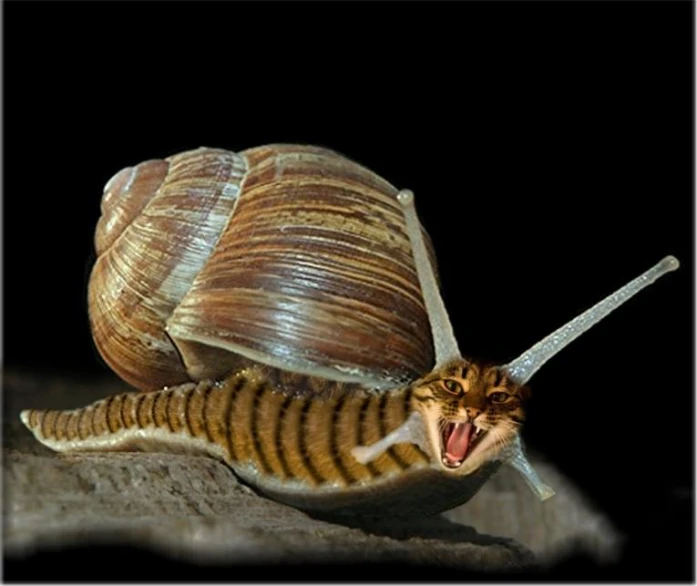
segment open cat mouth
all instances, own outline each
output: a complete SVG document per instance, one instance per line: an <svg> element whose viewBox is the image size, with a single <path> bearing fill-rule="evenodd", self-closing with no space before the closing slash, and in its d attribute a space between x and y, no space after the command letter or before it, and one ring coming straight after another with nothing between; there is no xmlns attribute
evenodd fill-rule
<svg viewBox="0 0 697 586"><path fill-rule="evenodd" d="M441 460L444 465L449 468L458 468L478 444L486 433L483 429L476 426L471 423L455 422L450 421L443 424L441 455Z"/></svg>

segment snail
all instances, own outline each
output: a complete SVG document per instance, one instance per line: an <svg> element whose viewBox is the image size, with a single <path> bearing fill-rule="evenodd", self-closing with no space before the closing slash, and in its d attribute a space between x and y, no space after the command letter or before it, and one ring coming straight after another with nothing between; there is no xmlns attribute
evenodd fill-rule
<svg viewBox="0 0 697 586"><path fill-rule="evenodd" d="M98 256L89 281L89 311L94 340L101 355L118 375L141 391L118 394L73 411L27 410L20 417L40 442L57 451L148 450L203 453L223 460L245 482L266 496L302 509L348 513L433 514L466 502L504 462L516 468L541 500L554 495L526 459L520 437L531 376L556 353L643 288L680 265L675 257L668 257L507 364L498 366L462 357L440 294L432 246L416 215L413 192L400 191L369 170L332 151L310 146L270 145L239 152L202 148L121 170L105 186L95 240Z"/></svg>

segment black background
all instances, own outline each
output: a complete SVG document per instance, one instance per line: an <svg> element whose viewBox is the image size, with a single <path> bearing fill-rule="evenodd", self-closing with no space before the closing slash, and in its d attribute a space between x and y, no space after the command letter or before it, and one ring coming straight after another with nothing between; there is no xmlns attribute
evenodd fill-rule
<svg viewBox="0 0 697 586"><path fill-rule="evenodd" d="M691 579L693 547L693 119L692 4L687 2L439 3L6 3L4 7L4 368L88 377L107 371L91 344L86 314L86 284L94 254L91 241L103 185L121 167L204 145L238 150L271 142L309 143L330 147L373 169L396 186L414 189L420 214L437 250L445 298L464 354L506 362L668 254L677 255L683 267L650 287L551 361L532 381L534 397L524 438L585 489L590 499L629 537L623 557L616 565L597 567L581 556L558 567L554 578Z"/></svg>

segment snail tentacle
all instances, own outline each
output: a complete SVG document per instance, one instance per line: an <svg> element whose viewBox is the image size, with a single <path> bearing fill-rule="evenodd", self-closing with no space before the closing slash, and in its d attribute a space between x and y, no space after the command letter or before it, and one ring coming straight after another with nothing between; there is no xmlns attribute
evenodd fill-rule
<svg viewBox="0 0 697 586"><path fill-rule="evenodd" d="M520 356L503 367L513 379L524 385L545 363L565 347L643 289L664 275L679 268L679 261L673 256L667 256L654 266L543 339Z"/></svg>

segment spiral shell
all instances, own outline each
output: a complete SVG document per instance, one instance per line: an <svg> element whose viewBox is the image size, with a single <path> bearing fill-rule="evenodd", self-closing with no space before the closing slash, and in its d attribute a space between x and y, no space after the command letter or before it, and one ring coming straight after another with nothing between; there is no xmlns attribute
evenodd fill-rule
<svg viewBox="0 0 697 586"><path fill-rule="evenodd" d="M217 378L255 361L294 372L383 387L410 380L430 369L434 361L431 335L396 189L371 171L325 148L291 145L269 145L237 153L205 147L122 170L106 184L95 240L98 257L89 281L89 312L95 343L105 361L127 382L146 390L207 378Z"/></svg>

